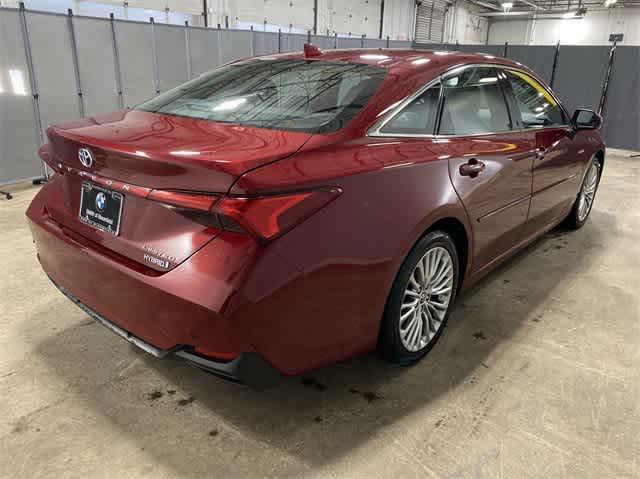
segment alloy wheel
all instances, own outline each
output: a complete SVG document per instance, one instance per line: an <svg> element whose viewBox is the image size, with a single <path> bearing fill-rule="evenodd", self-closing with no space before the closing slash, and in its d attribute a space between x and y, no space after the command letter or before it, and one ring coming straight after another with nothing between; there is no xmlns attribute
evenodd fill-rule
<svg viewBox="0 0 640 479"><path fill-rule="evenodd" d="M404 294L400 311L399 331L402 344L408 351L415 352L420 350L427 346L436 335L443 323L452 296L454 284L454 264L448 249L438 246L427 251L418 262L410 276Z"/></svg>
<svg viewBox="0 0 640 479"><path fill-rule="evenodd" d="M585 178L579 197L578 210L578 220L581 222L585 220L591 209L594 199L597 187L599 172L599 165L594 161L590 167Z"/></svg>

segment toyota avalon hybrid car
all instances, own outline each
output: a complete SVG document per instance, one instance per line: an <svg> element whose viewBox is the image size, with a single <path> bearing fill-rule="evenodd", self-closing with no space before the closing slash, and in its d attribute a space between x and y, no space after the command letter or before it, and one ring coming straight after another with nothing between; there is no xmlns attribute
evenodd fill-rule
<svg viewBox="0 0 640 479"><path fill-rule="evenodd" d="M425 355L441 335L457 294L510 255L561 222L578 229L588 219L604 164L605 148L599 130L601 117L586 109L570 115L542 79L520 63L487 55L440 51L390 50L320 50L307 44L304 52L248 59L229 63L131 109L48 128L48 142L38 153L55 174L38 193L27 211L41 266L58 288L95 320L156 357L177 356L209 372L257 387L266 386L282 375L294 375L375 349L393 364L411 364Z"/></svg>

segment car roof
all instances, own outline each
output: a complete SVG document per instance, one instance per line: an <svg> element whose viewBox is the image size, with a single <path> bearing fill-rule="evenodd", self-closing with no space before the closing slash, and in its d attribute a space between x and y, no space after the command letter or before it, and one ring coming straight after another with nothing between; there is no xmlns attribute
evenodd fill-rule
<svg viewBox="0 0 640 479"><path fill-rule="evenodd" d="M287 53L272 56L278 58L335 61L366 64L385 68L391 72L401 74L411 74L420 71L442 71L460 65L479 63L487 63L496 64L529 70L526 66L512 60L484 53L476 53L451 50L397 49L376 48L364 48L360 49L329 49L321 50L321 55L306 57L303 52Z"/></svg>

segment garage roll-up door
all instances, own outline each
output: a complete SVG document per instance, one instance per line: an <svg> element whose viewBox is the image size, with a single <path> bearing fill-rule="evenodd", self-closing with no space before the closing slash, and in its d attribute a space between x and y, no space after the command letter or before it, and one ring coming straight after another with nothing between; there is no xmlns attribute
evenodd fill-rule
<svg viewBox="0 0 640 479"><path fill-rule="evenodd" d="M444 38L445 15L449 4L444 0L423 0L417 7L416 14L416 24L415 41L419 43L425 43L442 42Z"/></svg>

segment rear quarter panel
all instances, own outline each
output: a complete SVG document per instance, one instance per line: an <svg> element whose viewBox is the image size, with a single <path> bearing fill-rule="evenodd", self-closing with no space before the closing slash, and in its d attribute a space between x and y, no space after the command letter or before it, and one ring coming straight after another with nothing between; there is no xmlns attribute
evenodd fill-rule
<svg viewBox="0 0 640 479"><path fill-rule="evenodd" d="M296 364L300 371L319 366L375 348L381 318L390 288L403 260L413 245L434 222L443 218L456 218L469 230L465 213L451 184L443 145L431 140L376 138L362 138L339 146L329 145L302 152L295 156L253 171L242 178L235 187L236 191L252 194L327 186L339 187L343 192L337 199L292 230L269 245L270 251L282 257L298 274L266 300L247 305L246 316L267 316L270 321L255 321L252 330L259 350L271 358L284 354L292 355L286 362ZM245 286L245 296L259 297L259 274Z"/></svg>

